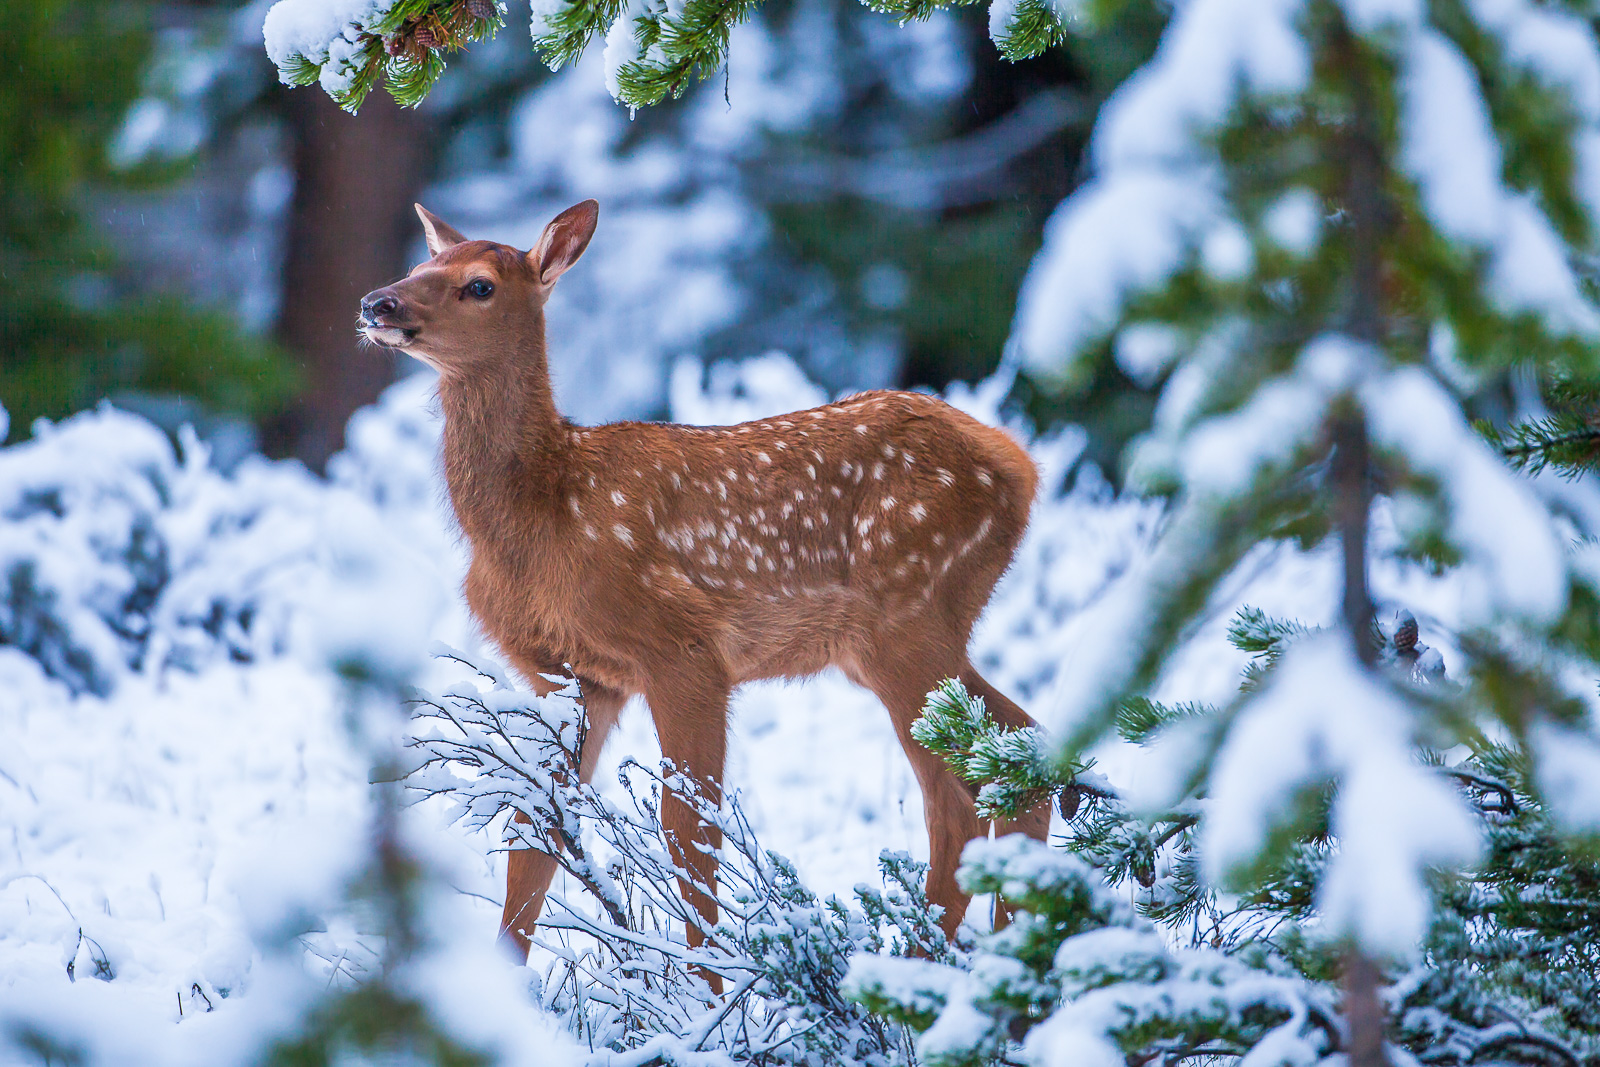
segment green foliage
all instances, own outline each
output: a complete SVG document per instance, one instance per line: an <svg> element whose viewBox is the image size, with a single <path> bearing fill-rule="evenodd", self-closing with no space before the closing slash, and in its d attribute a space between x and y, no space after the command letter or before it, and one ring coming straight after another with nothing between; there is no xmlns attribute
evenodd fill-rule
<svg viewBox="0 0 1600 1067"><path fill-rule="evenodd" d="M252 414L268 409L294 386L290 364L273 346L248 336L221 314L196 312L173 297L137 298L117 293L107 278L115 264L79 216L79 199L94 184L123 180L106 162L105 149L139 91L139 74L150 53L150 5L93 0L48 0L4 5L6 32L0 35L0 169L7 177L0 185L0 352L0 399L11 415L11 435L25 436L33 418L61 417L115 391L176 392L194 397L212 409Z"/></svg>
<svg viewBox="0 0 1600 1067"><path fill-rule="evenodd" d="M1069 817L1063 858L1019 838L976 844L966 855L961 880L967 891L999 894L1013 910L1013 925L983 939L960 981L943 970L916 971L907 964L868 964L853 985L863 1002L936 1040L942 1018L984 1018L983 1039L952 1048L935 1040L920 1049L932 1064L971 1067L1011 1059L1014 1042L1050 1015L1102 1017L1106 997L1129 1005L1107 1035L1130 1062L1143 1062L1155 1049L1170 1062L1207 1051L1247 1052L1284 1020L1281 1001L1242 1009L1223 992L1230 982L1279 983L1279 995L1303 998L1309 1026L1300 1036L1322 1054L1338 1050L1338 948L1316 939L1317 896L1330 846L1327 816L1332 793L1322 792L1241 896L1222 897L1200 879L1194 845L1203 820L1204 794L1194 793L1169 812L1140 814L1105 789L1089 793ZM1396 1041L1421 1062L1460 1065L1485 1062L1600 1065L1600 860L1562 839L1530 783L1528 759L1515 745L1481 741L1466 758L1446 767L1479 818L1488 846L1482 863L1469 876L1436 878L1437 907L1421 960L1396 979ZM1000 792L1027 795L1039 783L1037 740L1018 748L1027 758L997 758L1002 731L957 683L943 683L913 730L966 780ZM1230 641L1255 657L1241 685L1246 693L1261 684L1292 644L1316 631L1247 606L1230 624ZM1137 745L1155 744L1166 731L1213 728L1228 710L1136 698L1118 708L1118 733ZM1376 633L1380 661L1431 691L1455 684L1424 668L1431 658L1404 614L1390 630ZM1200 979L1216 983L1217 999L1194 1011L1162 998ZM1095 907L1102 886L1132 886L1132 911ZM1140 921L1152 921L1163 934L1141 934Z"/></svg>
<svg viewBox="0 0 1600 1067"><path fill-rule="evenodd" d="M80 308L44 292L10 289L0 282L0 302L12 312L0 319L0 344L9 354L0 371L0 398L12 418L11 435L24 437L35 417L58 417L89 406L104 396L122 393L173 394L195 398L211 410L258 416L269 412L298 385L298 374L286 357L272 343L245 333L228 317L218 312L195 311L169 296L117 302L106 308Z"/></svg>
<svg viewBox="0 0 1600 1067"><path fill-rule="evenodd" d="M396 0L345 28L342 36L324 44L321 50L309 56L298 51L274 57L284 84L304 86L320 83L339 106L354 114L370 92L381 83L401 106L418 107L446 68L445 55L476 42L492 38L505 23L502 0Z"/></svg>
<svg viewBox="0 0 1600 1067"><path fill-rule="evenodd" d="M1478 430L1517 468L1533 475L1551 467L1565 477L1574 478L1600 469L1600 383L1591 378L1570 373L1559 373L1542 383L1544 399L1550 410L1549 415L1503 426L1481 420Z"/></svg>
<svg viewBox="0 0 1600 1067"><path fill-rule="evenodd" d="M982 697L972 697L959 680L947 679L929 695L921 715L911 728L913 738L924 747L942 756L964 780L980 787L977 797L978 814L987 819L1011 818L1036 807L1061 790L1079 790L1078 776L1091 765L1083 762L1057 763L1038 728L1005 730L987 716Z"/></svg>

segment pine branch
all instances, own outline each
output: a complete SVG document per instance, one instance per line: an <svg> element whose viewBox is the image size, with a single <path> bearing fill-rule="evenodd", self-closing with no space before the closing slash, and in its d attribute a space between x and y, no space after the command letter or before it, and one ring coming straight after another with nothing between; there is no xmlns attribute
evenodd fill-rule
<svg viewBox="0 0 1600 1067"><path fill-rule="evenodd" d="M1078 779L1092 764L1085 762L1058 762L1039 728L1005 729L989 717L981 697L972 697L958 679L947 679L929 694L922 715L910 728L914 739L943 758L964 781L979 787L976 803L979 816L988 819L1013 818L1049 800L1054 794L1071 792L1074 811L1081 792L1103 793L1099 786Z"/></svg>
<svg viewBox="0 0 1600 1067"><path fill-rule="evenodd" d="M1517 469L1530 474L1537 474L1551 466L1569 478L1600 469L1600 426L1596 426L1596 412L1592 409L1585 413L1565 412L1501 428L1480 421L1477 428L1491 446L1495 448Z"/></svg>

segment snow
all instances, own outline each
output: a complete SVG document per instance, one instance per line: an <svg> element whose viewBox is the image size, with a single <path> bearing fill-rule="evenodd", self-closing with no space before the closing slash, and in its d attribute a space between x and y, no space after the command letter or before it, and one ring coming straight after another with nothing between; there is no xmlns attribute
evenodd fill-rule
<svg viewBox="0 0 1600 1067"><path fill-rule="evenodd" d="M1530 731L1530 746L1536 758L1536 777L1558 824L1569 832L1589 836L1600 835L1600 748L1592 734L1561 726L1541 722Z"/></svg>
<svg viewBox="0 0 1600 1067"><path fill-rule="evenodd" d="M1471 0L1469 7L1480 23L1500 40L1506 60L1542 80L1548 86L1565 90L1578 115L1590 124L1600 121L1600 60L1592 30L1578 15L1520 0Z"/></svg>
<svg viewBox="0 0 1600 1067"><path fill-rule="evenodd" d="M1499 310L1507 314L1532 313L1553 333L1591 337L1600 332L1600 313L1584 294L1567 258L1564 244L1530 194L1509 192L1501 183L1502 156L1474 70L1457 47L1438 31L1419 27L1408 34L1401 85L1401 168L1416 182L1425 210L1446 238L1489 250L1486 289ZM1572 62L1561 66L1558 81L1579 89L1578 107L1585 108L1591 72L1600 91L1600 67L1574 74ZM1600 63L1588 44L1588 62ZM1570 49L1561 49L1561 58L1571 59ZM1548 35L1530 30L1531 36L1543 39Z"/></svg>
<svg viewBox="0 0 1600 1067"><path fill-rule="evenodd" d="M268 56L282 70L298 55L319 63L325 61L350 26L366 26L374 17L392 6L392 0L278 0L267 12L262 25L263 38Z"/></svg>
<svg viewBox="0 0 1600 1067"><path fill-rule="evenodd" d="M1284 191L1263 215L1263 227L1268 237L1281 248L1299 257L1307 257L1317 248L1324 212L1314 192L1301 186Z"/></svg>
<svg viewBox="0 0 1600 1067"><path fill-rule="evenodd" d="M1506 616L1549 625L1566 607L1568 575L1562 548L1545 507L1526 482L1517 478L1466 422L1456 401L1434 380L1418 368L1402 368L1371 381L1361 391L1374 443L1403 457L1415 472L1436 479L1447 504L1449 540L1463 551L1467 559L1456 578L1463 595L1461 623L1486 625Z"/></svg>
<svg viewBox="0 0 1600 1067"><path fill-rule="evenodd" d="M1201 858L1207 877L1220 885L1262 853L1272 831L1292 819L1305 793L1332 781L1338 788L1331 825L1337 841L1319 892L1320 922L1332 938L1347 936L1370 952L1404 958L1416 952L1431 910L1424 877L1427 867L1470 864L1480 850L1476 824L1457 791L1436 772L1415 762L1412 745L1418 718L1413 708L1356 662L1348 636L1331 631L1300 640L1286 654L1264 689L1244 704L1218 752L1208 780L1209 801L1201 831Z"/></svg>
<svg viewBox="0 0 1600 1067"><path fill-rule="evenodd" d="M420 647L433 638L486 655L455 590L465 561L438 484L438 421L429 375L416 375L356 416L326 483L291 465L249 460L227 477L210 468L192 438L181 456L141 420L109 409L83 414L0 453L0 532L11 561L60 559L38 573L63 575L30 610L36 632L56 635L28 655L9 638L0 655L0 827L0 933L0 1014L78 1034L87 1018L105 1019L92 1062L230 1062L223 1050L290 1027L313 993L372 956L338 902L371 814L366 758L350 738L337 668L358 660L387 678L422 670L436 691L462 680L450 663L420 664ZM1160 503L1116 496L1093 469L1079 465L1086 437L1069 429L1031 442L1043 475L1033 523L973 640L973 659L991 680L1040 714L1060 709L1059 689L1091 681L1149 625L1148 591L1179 570L1193 543L1157 532L1184 528ZM825 896L873 880L882 848L928 854L916 784L877 701L831 671L804 684L751 684L736 694L728 776L763 844L794 859L808 885ZM1233 808L1234 856L1298 773L1346 772L1351 786L1336 815L1352 870L1377 864L1381 877L1329 885L1330 912L1376 943L1398 944L1414 919L1415 859L1450 861L1452 812L1404 749L1409 711L1378 702L1352 714L1350 694L1324 689L1299 713L1265 704L1259 743L1279 746L1262 766L1285 771L1271 796L1216 794ZM442 871L426 910L439 947L403 979L434 991L433 1009L508 1056L563 1059L565 1044L521 992L527 980L492 951L501 873L492 833L467 834L426 805L407 814L405 831ZM1221 700L1236 686L1241 657L1224 646L1221 629L1239 602L1322 624L1337 601L1337 555L1264 545L1244 558L1187 644L1166 664L1156 695ZM737 421L826 397L782 355L738 363L674 368L672 402L679 418L706 423ZM1402 602L1423 620L1426 640L1457 656L1449 637L1473 586L1427 574L1391 554L1398 543L1381 504L1374 516L1374 586L1382 603ZM1335 338L1310 345L1294 380L1324 396L1359 379L1360 354ZM651 762L657 750L644 708L626 712L596 779L612 783L624 757ZM130 614L125 591L137 585L136 529L153 530L169 570ZM963 409L994 422L1009 377L950 392ZM1377 390L1434 433L1429 397L1394 379ZM1534 562L1495 558L1527 604L1548 596ZM1417 816L1374 815L1373 780L1405 786ZM322 915L323 933L281 944L287 916ZM1480 464L1455 436L1442 434L1433 463ZM1142 771L1115 749L1101 763L1119 785ZM473 1004L496 1004L503 1028L474 1030ZM1305 755L1314 738L1341 761L1324 767ZM1195 477L1236 478L1249 468L1218 466ZM1240 788L1269 782L1253 762ZM92 980L99 959L116 978ZM1502 524L1516 512L1496 499Z"/></svg>
<svg viewBox="0 0 1600 1067"><path fill-rule="evenodd" d="M1502 228L1504 192L1500 180L1502 158L1473 69L1457 47L1441 33L1426 30L1413 36L1400 80L1401 118L1406 133L1401 145L1400 166L1416 181L1425 208L1446 237L1472 244L1491 244Z"/></svg>
<svg viewBox="0 0 1600 1067"><path fill-rule="evenodd" d="M1124 303L1132 294L1155 288L1172 276L1196 241L1221 215L1215 177L1202 169L1169 172L1152 169L1135 169L1087 183L1059 206L1046 224L1043 249L1030 267L1022 287L1014 339L1025 367L1041 376L1058 378L1071 373L1070 355L1115 325Z"/></svg>

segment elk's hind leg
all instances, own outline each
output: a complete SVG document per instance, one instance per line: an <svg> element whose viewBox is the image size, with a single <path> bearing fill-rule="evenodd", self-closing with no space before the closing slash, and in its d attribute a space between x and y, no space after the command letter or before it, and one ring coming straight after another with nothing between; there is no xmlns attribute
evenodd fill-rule
<svg viewBox="0 0 1600 1067"><path fill-rule="evenodd" d="M530 946L529 932L538 918L557 867L556 859L532 848L520 848L508 852L506 895L502 918L500 939L518 960L526 960ZM580 757L580 780L586 784L591 780L607 737L615 724L626 701L624 693L588 681L581 681L588 730ZM528 823L527 817L519 813L514 817L517 822Z"/></svg>
<svg viewBox="0 0 1600 1067"><path fill-rule="evenodd" d="M966 661L958 647L929 648L915 638L897 634L895 639L882 641L850 671L852 678L872 690L888 710L897 736L909 760L921 790L929 840L930 862L926 890L929 902L944 909L941 924L947 937L952 936L963 920L970 898L960 890L954 877L965 843L984 834L984 827L976 815L973 792L939 756L925 748L911 736L910 728L922 712L929 691Z"/></svg>

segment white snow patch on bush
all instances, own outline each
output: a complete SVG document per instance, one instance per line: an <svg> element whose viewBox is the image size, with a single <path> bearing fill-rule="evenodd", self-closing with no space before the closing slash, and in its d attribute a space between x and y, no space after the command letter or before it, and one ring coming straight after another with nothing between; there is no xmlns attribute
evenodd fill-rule
<svg viewBox="0 0 1600 1067"><path fill-rule="evenodd" d="M1254 861L1267 843L1269 832L1289 817L1302 794L1331 781L1339 789L1332 816L1336 845L1319 892L1319 909L1331 936L1350 935L1367 950L1407 958L1426 930L1430 906L1423 876L1428 865L1460 865L1474 860L1480 846L1475 823L1457 792L1433 771L1418 764L1412 756L1413 711L1355 660L1346 635L1335 632L1306 637L1289 650L1265 687L1241 711L1216 758L1209 781L1210 801L1201 833L1201 860L1208 879L1224 884L1233 871Z"/></svg>
<svg viewBox="0 0 1600 1067"><path fill-rule="evenodd" d="M1463 591L1463 623L1484 625L1507 614L1541 624L1553 622L1567 603L1567 569L1563 550L1545 508L1525 480L1519 479L1467 424L1457 403L1434 379L1418 368L1401 368L1367 384L1361 392L1374 442L1406 460L1416 472L1436 478L1449 512L1448 537L1467 556L1464 564L1454 578Z"/></svg>

